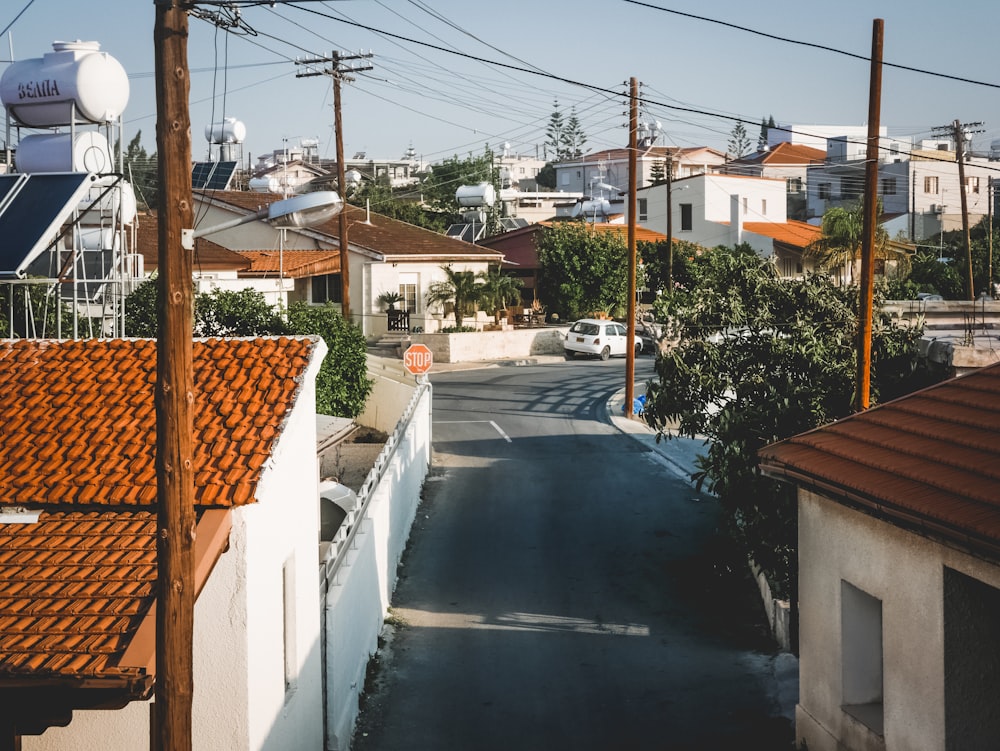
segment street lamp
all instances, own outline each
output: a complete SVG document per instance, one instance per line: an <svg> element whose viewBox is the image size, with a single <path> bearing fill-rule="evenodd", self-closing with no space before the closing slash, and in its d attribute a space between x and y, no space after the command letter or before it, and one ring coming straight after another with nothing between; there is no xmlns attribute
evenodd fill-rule
<svg viewBox="0 0 1000 751"><path fill-rule="evenodd" d="M191 231L191 240L256 221L264 221L276 228L302 228L320 224L334 217L342 211L344 203L336 191L316 191L273 202L255 212L206 228L198 228Z"/></svg>

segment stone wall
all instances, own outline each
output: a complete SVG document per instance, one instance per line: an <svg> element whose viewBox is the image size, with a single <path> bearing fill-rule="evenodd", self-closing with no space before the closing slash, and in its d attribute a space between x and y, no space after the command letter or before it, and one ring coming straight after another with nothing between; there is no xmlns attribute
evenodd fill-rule
<svg viewBox="0 0 1000 751"><path fill-rule="evenodd" d="M541 355L562 355L564 338L568 327L543 327L497 331L466 332L449 334L441 333L414 333L411 337L412 343L422 343L432 350L435 363L453 363L526 357Z"/></svg>

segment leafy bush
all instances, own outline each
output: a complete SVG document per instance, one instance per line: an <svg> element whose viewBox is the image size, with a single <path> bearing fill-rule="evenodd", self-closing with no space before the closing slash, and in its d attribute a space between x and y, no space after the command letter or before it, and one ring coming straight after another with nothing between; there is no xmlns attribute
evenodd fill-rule
<svg viewBox="0 0 1000 751"><path fill-rule="evenodd" d="M373 387L373 381L367 377L366 342L360 329L344 319L338 306L329 302L321 307L302 302L292 303L288 311L288 326L291 333L302 335L320 335L327 344L328 352L317 376L317 412L321 414L355 418L360 414Z"/></svg>
<svg viewBox="0 0 1000 751"><path fill-rule="evenodd" d="M444 327L440 329L440 333L459 333L476 332L477 330L476 328L462 325L464 326L450 326Z"/></svg>

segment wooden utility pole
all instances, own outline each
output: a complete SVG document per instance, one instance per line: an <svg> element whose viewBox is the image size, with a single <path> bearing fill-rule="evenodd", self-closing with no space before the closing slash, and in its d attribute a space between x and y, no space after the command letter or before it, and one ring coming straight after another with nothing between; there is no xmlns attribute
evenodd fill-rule
<svg viewBox="0 0 1000 751"><path fill-rule="evenodd" d="M993 213L994 191L995 186L992 177L988 177L987 189L988 241L988 251L986 285L986 293L989 298L994 298L994 291L992 279L993 255Z"/></svg>
<svg viewBox="0 0 1000 751"><path fill-rule="evenodd" d="M966 270L965 286L967 299L971 301L975 299L973 271L971 253L971 244L964 164L965 158L964 146L966 134L973 132L982 132L982 129L974 131L972 129L983 125L982 121L964 124L955 119L951 125L934 127L935 131L950 133L955 143L959 182L959 188Z"/></svg>
<svg viewBox="0 0 1000 751"><path fill-rule="evenodd" d="M346 175L343 142L343 133L341 99L341 81L354 81L346 72L358 72L373 69L370 65L363 67L352 67L344 71L343 62L347 60L354 60L373 57L371 53L365 54L347 55L334 51L329 58L318 58L296 61L297 64L313 65L324 64L329 66L321 70L308 70L297 74L297 77L309 77L321 75L330 75L333 82L336 150L338 189L346 208L338 214L338 228L340 255L342 314L346 321L351 321L350 290L350 274L348 228L346 205Z"/></svg>
<svg viewBox="0 0 1000 751"><path fill-rule="evenodd" d="M667 290L668 294L672 293L674 289L673 282L673 248L672 225L672 180L673 164L672 155L669 155L666 176L666 223L667 245Z"/></svg>
<svg viewBox="0 0 1000 751"><path fill-rule="evenodd" d="M630 80L629 154L628 224L627 236L629 264L628 273L627 337L626 352L625 416L629 418L633 415L635 361L635 351L634 342L636 326L636 273L637 261L636 254L637 163L638 93L638 81L633 76Z"/></svg>
<svg viewBox="0 0 1000 751"><path fill-rule="evenodd" d="M158 748L164 751L191 751L192 723L195 529L193 455L193 292L192 288L193 210L187 50L188 18L184 0L156 0L154 41L157 114L156 125L159 181L158 264L159 268L157 366L155 398L157 434L156 445L156 467L158 526L157 563L155 725L154 734Z"/></svg>
<svg viewBox="0 0 1000 751"><path fill-rule="evenodd" d="M870 404L870 395L875 239L878 217L879 134L884 20L874 18L872 42L867 148L866 155L865 185L861 269L855 410L859 412L867 409Z"/></svg>

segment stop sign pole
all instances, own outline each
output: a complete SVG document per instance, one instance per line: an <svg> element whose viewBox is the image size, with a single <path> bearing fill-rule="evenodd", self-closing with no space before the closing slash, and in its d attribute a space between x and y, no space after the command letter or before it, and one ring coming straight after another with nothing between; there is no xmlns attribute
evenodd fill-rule
<svg viewBox="0 0 1000 751"><path fill-rule="evenodd" d="M403 360L404 368L411 374L419 378L425 375L430 370L433 363L433 353L427 346L421 343L415 343L408 347L403 356Z"/></svg>

